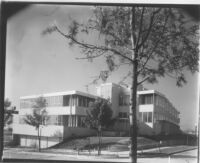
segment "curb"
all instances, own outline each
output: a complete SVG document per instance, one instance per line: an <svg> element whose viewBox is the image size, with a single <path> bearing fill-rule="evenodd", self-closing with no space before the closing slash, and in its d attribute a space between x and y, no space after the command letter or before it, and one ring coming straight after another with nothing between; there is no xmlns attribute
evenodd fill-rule
<svg viewBox="0 0 200 163"><path fill-rule="evenodd" d="M165 153L145 153L147 154L144 153L140 156L137 158L146 158L161 157L165 157L173 155L178 153L182 153L183 152L193 150L198 148L196 147L194 148L188 149L176 151L177 152Z"/></svg>

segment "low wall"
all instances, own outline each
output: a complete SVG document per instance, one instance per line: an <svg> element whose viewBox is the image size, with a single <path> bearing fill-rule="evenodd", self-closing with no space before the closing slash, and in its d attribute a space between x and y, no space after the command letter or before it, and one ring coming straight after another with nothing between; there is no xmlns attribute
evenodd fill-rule
<svg viewBox="0 0 200 163"><path fill-rule="evenodd" d="M42 136L49 137L62 137L64 128L63 126L49 125L45 126L40 126L40 131ZM38 132L35 127L31 126L32 125L22 124L13 124L13 134L24 135L37 136L38 134Z"/></svg>
<svg viewBox="0 0 200 163"><path fill-rule="evenodd" d="M38 138L37 136L21 135L20 138L20 146L27 147L31 147L38 148L39 144ZM40 147L43 148L47 148L55 145L62 141L62 138L56 137L42 137L40 141Z"/></svg>

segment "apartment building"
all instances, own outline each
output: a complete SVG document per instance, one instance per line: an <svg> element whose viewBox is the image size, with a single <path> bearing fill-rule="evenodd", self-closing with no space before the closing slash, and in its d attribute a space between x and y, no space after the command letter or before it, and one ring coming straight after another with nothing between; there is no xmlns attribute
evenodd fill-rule
<svg viewBox="0 0 200 163"><path fill-rule="evenodd" d="M94 101L98 97L104 98L110 100L113 113L113 118L117 119L116 123L108 130L118 132L124 132L128 133L130 128L129 123L130 95L130 88L125 87L112 83L107 83L97 86L97 96L77 91L62 92L45 94L42 95L46 100L47 104L46 109L48 116L44 126L41 125L41 147L48 147L56 144L70 137L94 135L97 133L93 130L85 127L84 122L85 116L87 115L86 111L89 107L89 103ZM146 90L142 89L137 91L138 105L137 103L138 131L140 135L167 134L174 134L180 132L179 125L180 120L179 117L179 113L166 97L160 93L154 90ZM37 146L37 132L35 128L25 123L24 120L25 115L32 113L33 109L32 107L36 98L40 97L41 95L35 95L31 96L20 97L20 105L19 114L15 118L15 122L13 128L13 134L18 135L19 137L21 146Z"/></svg>

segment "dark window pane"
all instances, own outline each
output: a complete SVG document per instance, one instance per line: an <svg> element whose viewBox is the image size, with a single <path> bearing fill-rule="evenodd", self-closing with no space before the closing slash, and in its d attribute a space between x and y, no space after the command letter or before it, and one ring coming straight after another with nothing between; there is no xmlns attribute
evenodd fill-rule
<svg viewBox="0 0 200 163"><path fill-rule="evenodd" d="M147 112L143 112L143 122L147 122Z"/></svg>
<svg viewBox="0 0 200 163"><path fill-rule="evenodd" d="M63 98L63 106L69 106L70 102L70 96L69 95L65 95Z"/></svg>
<svg viewBox="0 0 200 163"><path fill-rule="evenodd" d="M148 122L152 122L152 112L148 112Z"/></svg>

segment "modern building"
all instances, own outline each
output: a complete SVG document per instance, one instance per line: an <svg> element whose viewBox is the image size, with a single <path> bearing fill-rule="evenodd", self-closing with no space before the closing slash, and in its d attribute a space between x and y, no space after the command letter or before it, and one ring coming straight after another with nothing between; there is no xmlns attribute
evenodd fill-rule
<svg viewBox="0 0 200 163"><path fill-rule="evenodd" d="M149 126L154 129L154 133L157 134L175 134L180 132L180 128L179 126L180 120L179 115L180 113L164 95L154 90L146 90L142 91L138 91L139 103L139 119L143 122Z"/></svg>
<svg viewBox="0 0 200 163"><path fill-rule="evenodd" d="M136 110L137 110L138 124L138 130L139 134L143 135L162 134L175 134L180 132L180 128L179 125L180 121L179 116L180 112L176 110L169 100L162 94L154 90L148 90L141 87L137 92L137 100L138 102ZM97 92L98 96L105 98L110 99L112 104L112 109L115 117L118 117L118 120L115 126L115 130L121 131L125 131L129 132L129 120L130 98L130 88L121 86L113 83L106 83L97 87Z"/></svg>
<svg viewBox="0 0 200 163"><path fill-rule="evenodd" d="M47 105L46 110L49 118L46 121L46 126L42 126L41 131L42 138L41 147L48 147L56 144L68 138L78 136L83 136L94 135L95 131L84 126L84 120L86 116L86 111L89 107L89 103L94 101L98 97L109 99L112 105L111 106L113 113L113 117L117 119L116 124L107 130L117 133L129 133L129 120L130 98L130 89L113 83L105 83L97 87L97 96L77 91L72 91L55 93L45 94L41 95L46 99ZM137 105L138 129L140 135L167 134L174 134L180 132L179 125L180 120L179 117L179 113L164 95L154 90L147 90L143 89L137 91L138 105ZM25 123L24 118L26 114L31 114L33 110L32 107L36 98L40 97L38 94L33 96L20 97L20 106L19 113L15 118L16 120L14 124L13 131L14 134L19 136L21 146L33 146L37 145L37 132L35 128Z"/></svg>
<svg viewBox="0 0 200 163"><path fill-rule="evenodd" d="M95 131L87 128L85 128L83 121L86 115L86 111L90 102L92 102L95 100L96 96L81 92L77 91L69 91L67 92L61 92L55 93L43 94L42 97L45 98L47 103L46 110L48 117L44 126L41 126L40 131L41 129L41 147L47 147L52 146L70 137L91 135L95 134ZM24 122L24 119L27 114L32 114L33 109L32 107L34 103L36 98L40 97L42 95L35 95L33 96L26 96L20 98L20 105L19 114L15 118L15 122L13 128L13 133L19 136L21 146L37 146L38 141L37 140L37 131L34 127L29 125Z"/></svg>

